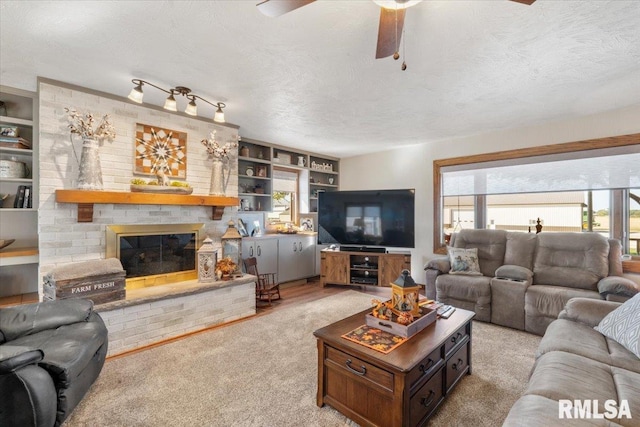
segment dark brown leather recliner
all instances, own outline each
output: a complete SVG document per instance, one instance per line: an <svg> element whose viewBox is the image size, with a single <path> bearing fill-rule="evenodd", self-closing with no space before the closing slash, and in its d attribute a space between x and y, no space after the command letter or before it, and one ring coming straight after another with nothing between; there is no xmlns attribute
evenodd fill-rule
<svg viewBox="0 0 640 427"><path fill-rule="evenodd" d="M108 345L108 332L101 317L95 312L91 301L80 299L66 299L0 309L0 426L59 426L69 415L81 400L98 376L104 364Z"/></svg>

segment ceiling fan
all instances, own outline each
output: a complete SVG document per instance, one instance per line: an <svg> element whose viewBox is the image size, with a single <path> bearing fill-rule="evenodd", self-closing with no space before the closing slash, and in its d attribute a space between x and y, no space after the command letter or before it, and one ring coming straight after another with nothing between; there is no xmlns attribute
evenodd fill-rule
<svg viewBox="0 0 640 427"><path fill-rule="evenodd" d="M381 7L376 54L376 59L383 58L393 55L395 60L399 58L399 48L406 9L422 1L423 0L372 0ZM265 0L257 5L258 9L265 15L271 17L277 17L311 3L316 0ZM509 0L530 6L535 0Z"/></svg>

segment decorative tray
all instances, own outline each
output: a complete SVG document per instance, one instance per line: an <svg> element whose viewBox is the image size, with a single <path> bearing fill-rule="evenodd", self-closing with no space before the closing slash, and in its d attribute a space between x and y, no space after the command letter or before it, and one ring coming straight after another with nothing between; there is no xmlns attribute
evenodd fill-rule
<svg viewBox="0 0 640 427"><path fill-rule="evenodd" d="M131 184L130 188L132 192L162 193L165 194L179 194L188 195L193 192L193 188L189 187L164 186L154 185L139 185Z"/></svg>
<svg viewBox="0 0 640 427"><path fill-rule="evenodd" d="M366 314L366 322L367 326L373 327L404 337L410 337L416 334L428 326L436 321L437 315L437 311L426 307L422 307L422 316L418 318L408 325L403 325L391 320L386 320L377 318L370 314Z"/></svg>

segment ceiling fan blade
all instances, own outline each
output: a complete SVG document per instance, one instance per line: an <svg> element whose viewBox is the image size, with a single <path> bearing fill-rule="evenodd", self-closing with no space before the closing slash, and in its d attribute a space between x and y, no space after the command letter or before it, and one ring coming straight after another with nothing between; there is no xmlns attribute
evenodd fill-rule
<svg viewBox="0 0 640 427"><path fill-rule="evenodd" d="M316 0L265 0L258 4L257 5L258 10L267 16L272 17L277 17L301 7L311 3Z"/></svg>
<svg viewBox="0 0 640 427"><path fill-rule="evenodd" d="M402 31L406 9L398 9L396 10L381 8L378 35L376 55L376 59L383 58L393 55L398 50L402 34Z"/></svg>
<svg viewBox="0 0 640 427"><path fill-rule="evenodd" d="M536 0L509 0L512 1L517 2L522 4L529 5L533 4Z"/></svg>

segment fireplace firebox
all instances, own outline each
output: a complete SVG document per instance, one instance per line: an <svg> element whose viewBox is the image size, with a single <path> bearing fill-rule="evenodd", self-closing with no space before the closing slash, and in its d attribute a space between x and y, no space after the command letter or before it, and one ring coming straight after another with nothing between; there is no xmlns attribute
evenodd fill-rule
<svg viewBox="0 0 640 427"><path fill-rule="evenodd" d="M106 239L106 258L114 257L119 259L126 273L126 286L127 290L197 279L197 250L201 241L200 233L204 225L203 223L193 224L131 225L115 225L107 226Z"/></svg>

